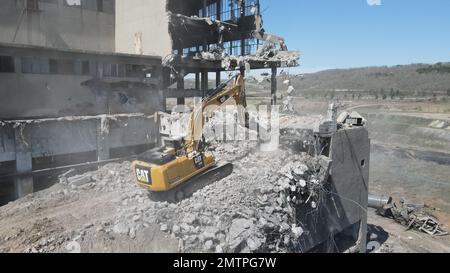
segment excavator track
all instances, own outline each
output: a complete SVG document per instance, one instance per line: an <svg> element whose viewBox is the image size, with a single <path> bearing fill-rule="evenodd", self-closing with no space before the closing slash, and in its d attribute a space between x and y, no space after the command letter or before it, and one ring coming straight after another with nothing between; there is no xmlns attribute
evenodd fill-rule
<svg viewBox="0 0 450 273"><path fill-rule="evenodd" d="M194 177L183 183L177 187L169 191L165 192L150 192L149 197L154 201L161 202L178 203L190 197L197 191L226 177L230 175L233 171L233 165L230 163L222 163Z"/></svg>

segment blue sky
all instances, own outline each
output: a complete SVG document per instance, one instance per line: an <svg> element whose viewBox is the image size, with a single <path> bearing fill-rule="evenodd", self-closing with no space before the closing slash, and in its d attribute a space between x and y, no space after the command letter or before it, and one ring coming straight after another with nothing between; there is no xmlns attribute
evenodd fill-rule
<svg viewBox="0 0 450 273"><path fill-rule="evenodd" d="M290 49L299 49L302 53L300 72L308 72L331 68L341 68L419 63L430 63L450 61L450 0L260 0L264 23L266 31L284 36ZM369 5L368 1L376 2L380 1L382 5Z"/></svg>

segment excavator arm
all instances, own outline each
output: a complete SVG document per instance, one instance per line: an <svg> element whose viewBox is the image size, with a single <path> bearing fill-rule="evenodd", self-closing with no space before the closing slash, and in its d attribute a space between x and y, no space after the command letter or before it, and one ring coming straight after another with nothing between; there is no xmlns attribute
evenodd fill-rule
<svg viewBox="0 0 450 273"><path fill-rule="evenodd" d="M243 106L238 109L240 117L245 119L245 124L248 128L248 117L243 110L247 107L244 79L241 75L237 75L227 82L218 87L217 89L202 100L201 106L195 108L191 114L189 122L187 137L186 136L185 150L187 154L197 152L203 135L203 129L207 118L211 117L213 113L223 106L233 105L234 106Z"/></svg>

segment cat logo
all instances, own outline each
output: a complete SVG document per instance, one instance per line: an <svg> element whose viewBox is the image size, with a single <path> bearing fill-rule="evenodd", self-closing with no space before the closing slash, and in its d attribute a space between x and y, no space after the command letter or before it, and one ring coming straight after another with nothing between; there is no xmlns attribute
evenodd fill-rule
<svg viewBox="0 0 450 273"><path fill-rule="evenodd" d="M204 166L203 156L201 154L196 156L193 159L193 161L196 167L199 169L203 168Z"/></svg>
<svg viewBox="0 0 450 273"><path fill-rule="evenodd" d="M136 169L136 173L137 179L139 182L146 183L150 183L150 170L147 168L145 168L137 166Z"/></svg>

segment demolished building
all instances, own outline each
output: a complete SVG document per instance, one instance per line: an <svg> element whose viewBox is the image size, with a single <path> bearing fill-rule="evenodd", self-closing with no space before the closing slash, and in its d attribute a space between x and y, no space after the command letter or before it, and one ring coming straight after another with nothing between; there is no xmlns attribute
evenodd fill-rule
<svg viewBox="0 0 450 273"><path fill-rule="evenodd" d="M116 47L118 51L137 54L155 54L163 56L163 62L167 67L163 79L165 88L176 83L176 91L171 91L171 97L177 97L179 105L184 103L184 98L190 96L204 97L211 88L208 84L210 74L215 76L215 88L221 84L221 71L238 70L243 76L246 70L263 68L272 70L272 103L276 104L276 83L277 67L298 66L299 51L288 51L284 39L275 35L267 33L263 28L259 0L253 0L199 0L181 1L177 0L157 1L135 1L133 6L129 8L128 1L119 1L117 2L116 33ZM195 90L188 93L185 89L184 79L190 74L195 75ZM136 31L130 33L130 27ZM158 40L153 38L158 34ZM149 25L155 26L149 29Z"/></svg>
<svg viewBox="0 0 450 273"><path fill-rule="evenodd" d="M276 75L278 67L297 65L298 51L289 56L283 39L266 33L262 27L262 20L258 1L177 1L173 0L131 1L118 0L72 1L64 0L42 1L22 1L8 0L1 3L4 24L0 28L0 76L3 84L0 89L3 100L0 107L1 133L1 174L10 176L15 173L28 174L41 168L51 168L56 166L58 161L68 161L67 164L110 159L112 155L128 155L111 151L110 149L141 151L157 144L158 133L136 133L136 139L123 139L126 128L118 126L117 137L109 136L114 130L98 130L94 120L101 124L105 118L99 115L117 116L122 115L131 120L123 124L144 128L135 116L151 116L158 111L166 111L167 98L177 98L179 104L184 104L186 97L204 97L208 92L221 84L221 71L237 70L244 74L247 69L268 68L273 70L273 104L276 97ZM81 131L83 145L74 144L73 132L63 132L61 128L73 127L73 116L85 116L74 120L82 120ZM195 90L184 89L184 78L190 74L195 75ZM5 200L19 197L33 191L33 186L24 191L16 184L15 194ZM216 74L216 85L208 86L208 76L212 73ZM157 128L157 120L150 118L150 128ZM44 159L45 164L39 164L37 158ZM28 184L33 184L31 177L26 180ZM68 160L73 157L77 154L78 160ZM112 144L110 139L117 139L116 144ZM175 82L177 87L169 89ZM19 143L33 143L24 146ZM86 158L86 153L93 154ZM142 147L136 150L131 147Z"/></svg>

